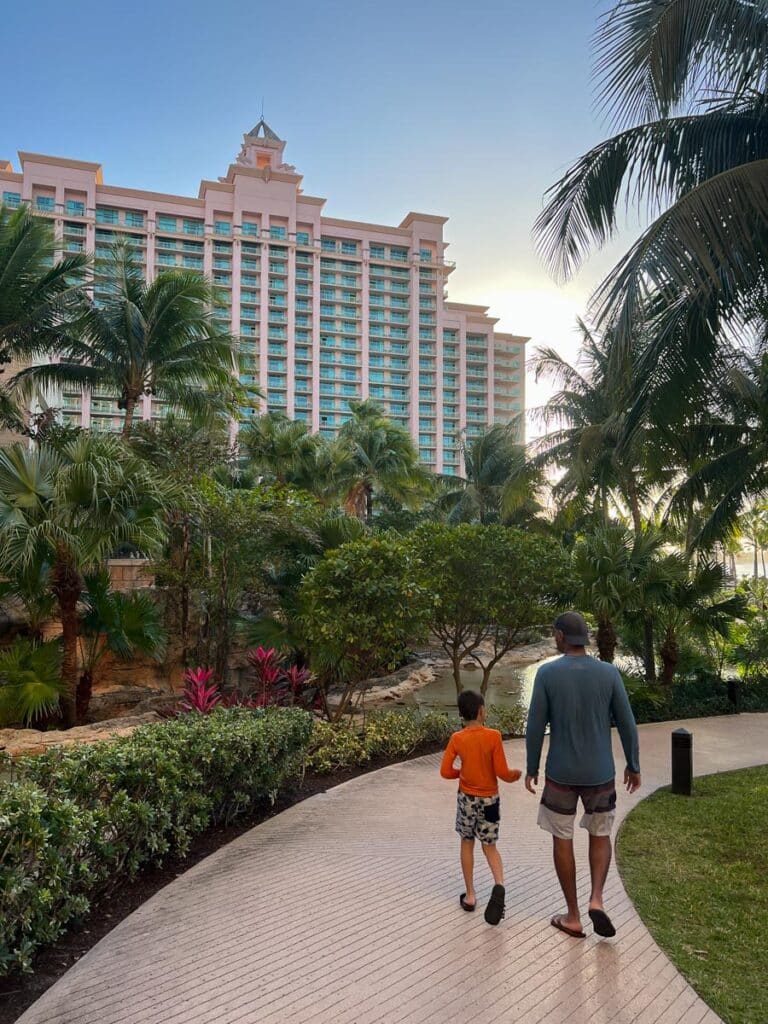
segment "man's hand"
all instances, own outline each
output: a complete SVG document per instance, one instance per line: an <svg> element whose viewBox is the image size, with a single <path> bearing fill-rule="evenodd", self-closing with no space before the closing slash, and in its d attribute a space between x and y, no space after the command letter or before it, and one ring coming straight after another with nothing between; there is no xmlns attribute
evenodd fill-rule
<svg viewBox="0 0 768 1024"><path fill-rule="evenodd" d="M536 791L534 787L538 784L538 775L530 776L532 775L526 775L525 780L525 788L531 793L535 795Z"/></svg>
<svg viewBox="0 0 768 1024"><path fill-rule="evenodd" d="M641 776L639 772L633 772L627 767L624 772L624 782L627 791L630 795L640 788L641 784Z"/></svg>

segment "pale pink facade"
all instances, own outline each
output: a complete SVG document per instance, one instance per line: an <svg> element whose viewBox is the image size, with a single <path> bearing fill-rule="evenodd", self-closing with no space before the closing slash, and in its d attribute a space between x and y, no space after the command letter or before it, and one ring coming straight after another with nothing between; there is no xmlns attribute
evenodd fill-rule
<svg viewBox="0 0 768 1024"><path fill-rule="evenodd" d="M0 192L5 203L29 202L35 210L54 219L64 250L101 253L116 238L129 236L145 263L148 278L172 266L197 269L214 279L221 293L215 316L240 338L244 380L259 384L266 394L266 407L306 421L313 430L333 435L347 416L349 399L370 398L378 400L392 419L408 427L426 462L439 472L458 473L457 437L495 422L507 422L524 410L524 338L496 332L485 307L447 302L444 289L453 266L445 257L444 217L410 212L397 227L323 217L324 199L303 194L300 175L283 161L284 144L262 120L245 138L236 162L216 181L202 180L197 199L104 185L101 165L20 152L21 173L0 160ZM99 430L114 430L121 422L113 396L66 393L56 398L67 420ZM145 419L163 415L163 409L147 397L142 412Z"/></svg>

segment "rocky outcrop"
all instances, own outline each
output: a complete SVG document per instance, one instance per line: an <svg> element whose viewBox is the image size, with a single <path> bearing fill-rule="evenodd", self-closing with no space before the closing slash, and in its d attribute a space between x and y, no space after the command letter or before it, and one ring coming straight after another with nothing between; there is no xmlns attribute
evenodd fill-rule
<svg viewBox="0 0 768 1024"><path fill-rule="evenodd" d="M143 714L76 727L65 731L52 730L44 731L32 729L0 729L0 753L15 758L25 755L35 755L44 753L54 747L66 747L86 743L98 742L129 734L140 726L159 721L159 717L154 711Z"/></svg>

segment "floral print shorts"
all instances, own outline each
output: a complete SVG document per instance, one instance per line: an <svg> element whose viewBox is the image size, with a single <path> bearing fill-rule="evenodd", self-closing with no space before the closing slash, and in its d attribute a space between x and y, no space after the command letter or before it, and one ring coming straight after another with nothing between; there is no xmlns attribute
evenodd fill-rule
<svg viewBox="0 0 768 1024"><path fill-rule="evenodd" d="M457 797L456 830L463 839L478 839L481 843L488 844L496 843L498 839L500 820L500 803L498 794L492 797L478 797L459 791Z"/></svg>

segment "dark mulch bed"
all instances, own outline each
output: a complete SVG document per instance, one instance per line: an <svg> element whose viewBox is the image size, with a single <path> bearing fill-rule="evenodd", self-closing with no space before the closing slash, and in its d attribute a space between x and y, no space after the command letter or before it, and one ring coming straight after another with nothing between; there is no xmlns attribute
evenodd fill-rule
<svg viewBox="0 0 768 1024"><path fill-rule="evenodd" d="M0 1024L11 1024L105 935L154 894L206 857L252 828L301 801L357 777L405 759L381 759L362 768L339 771L330 775L307 774L296 789L280 797L274 805L260 807L228 826L212 829L193 840L189 854L183 859L171 858L162 867L144 871L128 886L119 889L94 906L88 917L76 927L66 932L55 945L44 950L35 958L35 974L0 978ZM441 750L440 745L430 745L419 749L413 756L421 756Z"/></svg>

